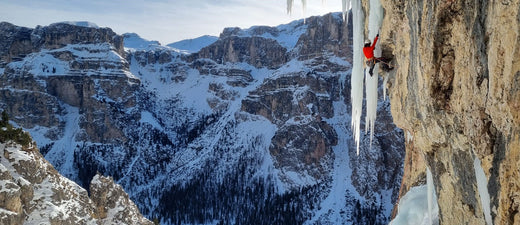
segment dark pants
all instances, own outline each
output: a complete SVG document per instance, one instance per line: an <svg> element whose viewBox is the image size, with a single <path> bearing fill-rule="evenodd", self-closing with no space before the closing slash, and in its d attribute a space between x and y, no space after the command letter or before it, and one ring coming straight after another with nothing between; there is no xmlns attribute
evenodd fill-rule
<svg viewBox="0 0 520 225"><path fill-rule="evenodd" d="M376 64L376 63L383 62L383 58L382 57L380 58L375 58L375 57L367 61L367 66L369 66L370 67L369 72L369 73L372 77L373 73L373 70Z"/></svg>

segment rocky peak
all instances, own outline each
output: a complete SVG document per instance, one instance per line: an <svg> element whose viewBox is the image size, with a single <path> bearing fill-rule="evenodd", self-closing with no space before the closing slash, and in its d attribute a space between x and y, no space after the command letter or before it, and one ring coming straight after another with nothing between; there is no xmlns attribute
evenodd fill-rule
<svg viewBox="0 0 520 225"><path fill-rule="evenodd" d="M116 52L123 56L124 56L123 37L118 35L109 28L102 28L79 26L66 23L57 23L44 27L36 27L32 35L36 37L34 41L37 45L41 44L42 48L49 49L54 49L63 47L69 44L82 44L105 43L109 43L116 48Z"/></svg>
<svg viewBox="0 0 520 225"><path fill-rule="evenodd" d="M32 145L24 146L10 142L0 143L0 223L5 225L30 224L51 224L55 225L76 224L153 224L143 217L128 196L119 186L114 184L111 178L96 176L91 187L91 199L85 189L59 174L49 162L43 158L38 149Z"/></svg>
<svg viewBox="0 0 520 225"><path fill-rule="evenodd" d="M352 28L347 25L343 20L341 14L337 13L330 13L323 16L316 16L306 19L306 24L307 28L304 34L299 37L297 45L296 45L298 49L297 54L300 60L310 59L321 55L325 52L331 53L340 57L351 57L352 53L352 36L349 32Z"/></svg>
<svg viewBox="0 0 520 225"><path fill-rule="evenodd" d="M3 68L8 63L12 61L20 60L28 54L34 51L33 46L31 42L31 34L33 30L29 28L23 27L19 27L9 23L5 22L0 22L0 40L2 40L0 44L0 68Z"/></svg>
<svg viewBox="0 0 520 225"><path fill-rule="evenodd" d="M90 198L94 205L94 216L98 219L100 224L139 224L141 225L152 224L149 220L145 219L140 213L137 207L120 185L116 184L112 177L107 177L97 174L91 182L89 192L90 190Z"/></svg>
<svg viewBox="0 0 520 225"><path fill-rule="evenodd" d="M227 38L231 36L236 36L242 29L238 27L226 27L228 28L224 28L224 29L221 33L219 37L220 38L222 39Z"/></svg>
<svg viewBox="0 0 520 225"><path fill-rule="evenodd" d="M343 57L351 56L351 37L348 32L349 27L344 22L340 13L330 13L324 16L320 16L310 17L304 25L303 20L293 22L289 24L276 27L260 26L256 26L246 29L241 29L237 27L225 28L216 42L202 49L191 57L192 60L196 58L208 58L213 60L218 63L227 63L246 62L258 68L265 67L272 69L278 68L285 63L296 57L300 60L306 60L321 56L325 53ZM288 41L288 39L297 40L296 42Z"/></svg>
<svg viewBox="0 0 520 225"><path fill-rule="evenodd" d="M30 53L37 52L44 48L49 50L61 48L69 44L82 44L109 43L115 47L117 53L124 56L123 37L115 33L109 28L101 28L78 26L66 23L57 23L46 26L37 26L35 29L16 26L6 22L0 23L0 38L2 42L0 45L0 66L2 67L12 61L20 60Z"/></svg>
<svg viewBox="0 0 520 225"><path fill-rule="evenodd" d="M287 49L283 47L275 40L270 39L258 36L246 37L231 36L218 40L212 44L200 50L199 52L194 54L196 58L209 58L220 64L223 64L227 62L233 63L244 62L259 68L262 67L266 67L272 69L280 67L283 63L288 62Z"/></svg>
<svg viewBox="0 0 520 225"><path fill-rule="evenodd" d="M280 31L278 27L262 26L254 26L245 30L235 27L224 28L224 29L220 35L221 40L222 39L227 38L233 36L257 36L270 35L273 37L278 37Z"/></svg>

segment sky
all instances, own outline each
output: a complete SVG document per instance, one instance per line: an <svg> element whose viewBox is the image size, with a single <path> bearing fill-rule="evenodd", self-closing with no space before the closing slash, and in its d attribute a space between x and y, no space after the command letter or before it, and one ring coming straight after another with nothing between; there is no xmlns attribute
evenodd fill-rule
<svg viewBox="0 0 520 225"><path fill-rule="evenodd" d="M5 21L20 26L35 28L38 24L43 26L62 21L90 21L101 27L109 27L119 34L130 32L136 33L147 40L157 40L163 45L182 40L194 38L205 35L218 36L225 27L233 27L248 28L254 25L262 25L275 26L304 18L301 0L295 0L291 14L287 14L286 0L139 0L0 0L0 21ZM307 0L306 17L341 11L341 0Z"/></svg>

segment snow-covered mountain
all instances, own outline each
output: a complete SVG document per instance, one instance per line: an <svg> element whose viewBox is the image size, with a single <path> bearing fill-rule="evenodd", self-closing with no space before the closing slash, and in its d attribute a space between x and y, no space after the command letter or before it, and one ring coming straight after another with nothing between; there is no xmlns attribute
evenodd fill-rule
<svg viewBox="0 0 520 225"><path fill-rule="evenodd" d="M98 28L100 27L96 24L88 21L64 21L62 22L54 23L49 26L51 26L57 24L67 24L77 26L87 27L94 28Z"/></svg>
<svg viewBox="0 0 520 225"><path fill-rule="evenodd" d="M122 35L124 38L124 46L126 51L147 50L153 50L156 48L162 48L161 44L157 41L153 41L147 40L139 36L138 34L134 33L126 33Z"/></svg>
<svg viewBox="0 0 520 225"><path fill-rule="evenodd" d="M403 133L392 125L388 101L379 100L375 140L370 149L368 139L362 137L361 154L356 156L350 128L349 80L352 57L351 26L344 23L339 13L301 20L276 27L226 28L216 41L191 54L186 54L169 47L147 48L155 43L143 42L133 36L137 42L128 42L123 53L122 37L104 28L70 27L64 24L33 29L18 27L5 23L0 24L0 37L3 41L0 47L0 107L8 112L16 123L29 131L48 160L64 175L86 187L97 172L114 177L146 216L156 218L165 224L381 224L387 222L396 199L402 173L404 146ZM60 36L69 37L71 32L95 34L92 38L68 39L69 43L62 43L63 38L46 38L48 31L62 25Z"/></svg>
<svg viewBox="0 0 520 225"><path fill-rule="evenodd" d="M205 35L200 37L191 39L183 40L176 42L168 44L166 45L169 47L175 48L187 53L193 53L197 52L201 49L213 43L218 40L218 37L213 36L209 35Z"/></svg>

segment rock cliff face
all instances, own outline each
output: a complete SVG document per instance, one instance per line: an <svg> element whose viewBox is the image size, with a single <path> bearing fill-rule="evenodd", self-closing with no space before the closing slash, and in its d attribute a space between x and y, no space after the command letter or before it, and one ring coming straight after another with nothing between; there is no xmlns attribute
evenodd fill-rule
<svg viewBox="0 0 520 225"><path fill-rule="evenodd" d="M394 61L399 67L390 75L390 97L394 122L406 132L409 137L405 162L405 173L402 185L401 194L423 179L426 165L432 171L439 204L441 224L486 224L473 163L478 158L486 175L490 199L491 216L494 224L520 224L520 173L518 169L520 164L520 88L520 5L519 1L395 1L381 0L385 11L384 23L381 31L382 45L396 57Z"/></svg>
<svg viewBox="0 0 520 225"><path fill-rule="evenodd" d="M65 126L64 121L60 121L59 116L66 114L65 105L79 108L84 117L80 119L81 127L85 129L85 134L77 140L100 142L119 139L124 140L123 134L119 131L122 127L117 127L111 119L122 116L112 113L108 109L113 108L116 100L123 109L133 107L135 103L134 93L138 86L139 80L128 72L128 65L117 53L117 49L108 43L70 45L59 49L50 50L46 49L28 56L22 60L8 64L5 69L5 74L0 84L6 88L0 90L0 94L4 100L1 104L12 115L16 115L18 123L23 127L32 128L36 126L55 127L62 128L46 134L51 138L53 132L63 133ZM88 123L88 121L100 120L104 123ZM15 90L26 90L31 92L21 92Z"/></svg>
<svg viewBox="0 0 520 225"><path fill-rule="evenodd" d="M234 36L228 36L230 37L221 38L211 45L202 49L193 55L196 58L208 58L218 63L223 63L228 62L232 63L243 62L247 63L256 67L262 67L277 68L287 62L286 49L282 47L279 43L274 40L261 37L261 36L246 37Z"/></svg>
<svg viewBox="0 0 520 225"><path fill-rule="evenodd" d="M27 55L33 52L37 52L42 49L47 49L51 50L63 47L69 44L83 44L102 43L104 42L112 44L120 55L124 55L123 42L123 37L116 34L109 28L99 28L75 26L70 24L60 23L53 24L49 26L43 27L39 26L34 29L16 26L6 22L0 22L0 40L3 40L0 44L0 65L5 65L10 62L19 60L23 58Z"/></svg>
<svg viewBox="0 0 520 225"><path fill-rule="evenodd" d="M0 144L0 223L5 225L32 224L53 224L57 225L78 224L152 224L149 220L145 219L134 204L120 186L115 184L112 179L97 175L93 180L90 188L91 194L91 199L86 190L58 173L47 160L45 160L36 147L32 146L23 147L20 145L9 142Z"/></svg>

